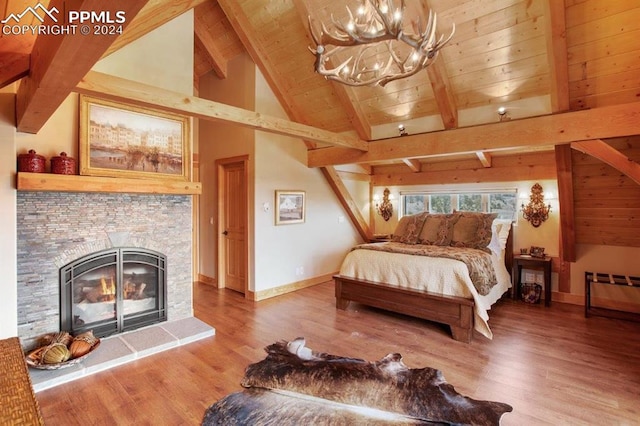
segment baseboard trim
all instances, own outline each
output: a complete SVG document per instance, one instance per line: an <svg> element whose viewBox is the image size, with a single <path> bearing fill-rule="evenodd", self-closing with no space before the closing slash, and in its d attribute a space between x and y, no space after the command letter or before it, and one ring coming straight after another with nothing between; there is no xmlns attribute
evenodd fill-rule
<svg viewBox="0 0 640 426"><path fill-rule="evenodd" d="M561 292L552 292L552 301L582 306L584 306L584 295L579 295Z"/></svg>
<svg viewBox="0 0 640 426"><path fill-rule="evenodd" d="M218 287L218 283L216 278L209 277L205 275L199 274L198 273L197 280L197 281L217 288Z"/></svg>
<svg viewBox="0 0 640 426"><path fill-rule="evenodd" d="M291 283L277 287L256 292L249 291L249 299L255 301L259 301L278 296L305 288L317 285L331 280L332 278L337 272L335 272Z"/></svg>

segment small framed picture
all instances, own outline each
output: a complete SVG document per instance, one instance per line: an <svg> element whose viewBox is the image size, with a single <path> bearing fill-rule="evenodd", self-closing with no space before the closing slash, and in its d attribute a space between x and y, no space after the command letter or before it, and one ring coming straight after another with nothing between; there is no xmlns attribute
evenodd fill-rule
<svg viewBox="0 0 640 426"><path fill-rule="evenodd" d="M530 251L530 255L533 257L544 258L545 256L545 252L544 254L545 248L543 247L531 246Z"/></svg>
<svg viewBox="0 0 640 426"><path fill-rule="evenodd" d="M278 225L304 223L305 221L306 205L306 196L305 191L289 190L276 190L275 195L275 224Z"/></svg>

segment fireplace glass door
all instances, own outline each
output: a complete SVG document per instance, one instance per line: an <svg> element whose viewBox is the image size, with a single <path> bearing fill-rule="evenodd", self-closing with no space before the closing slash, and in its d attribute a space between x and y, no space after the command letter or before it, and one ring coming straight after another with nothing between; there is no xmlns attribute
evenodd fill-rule
<svg viewBox="0 0 640 426"><path fill-rule="evenodd" d="M154 323L166 320L166 258L161 254L149 250L123 248L101 251L81 258L60 269L61 293L61 329L75 334L92 329L95 335L101 337L130 330Z"/></svg>

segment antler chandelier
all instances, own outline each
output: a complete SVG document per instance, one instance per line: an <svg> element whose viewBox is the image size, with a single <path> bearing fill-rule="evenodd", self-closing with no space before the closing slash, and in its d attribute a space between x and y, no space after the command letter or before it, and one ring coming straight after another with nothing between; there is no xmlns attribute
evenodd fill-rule
<svg viewBox="0 0 640 426"><path fill-rule="evenodd" d="M351 86L379 85L384 86L389 82L411 76L430 65L436 58L439 50L451 39L455 32L455 24L446 40L443 35L436 39L436 14L429 10L428 19L425 27L421 15L411 22L411 30L404 27L405 0L401 0L399 6L395 0L363 0L355 14L347 7L349 19L346 24L338 21L331 15L333 29L329 30L322 22L319 35L314 30L311 17L309 17L309 29L316 47L308 47L315 56L315 70L326 78ZM382 61L367 57L367 53L382 41L386 47L387 58ZM330 64L332 56L348 50L349 58L332 68ZM398 43L406 45L408 49L397 49Z"/></svg>

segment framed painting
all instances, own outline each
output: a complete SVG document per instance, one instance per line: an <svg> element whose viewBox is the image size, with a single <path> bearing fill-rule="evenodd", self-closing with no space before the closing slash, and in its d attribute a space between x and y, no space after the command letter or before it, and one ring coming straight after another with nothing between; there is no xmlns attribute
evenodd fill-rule
<svg viewBox="0 0 640 426"><path fill-rule="evenodd" d="M275 224L278 225L304 223L305 221L306 207L306 196L305 191L276 190L275 195Z"/></svg>
<svg viewBox="0 0 640 426"><path fill-rule="evenodd" d="M180 180L191 181L191 129L189 117L152 109L128 105L81 95L80 101L79 152L80 175Z"/></svg>

